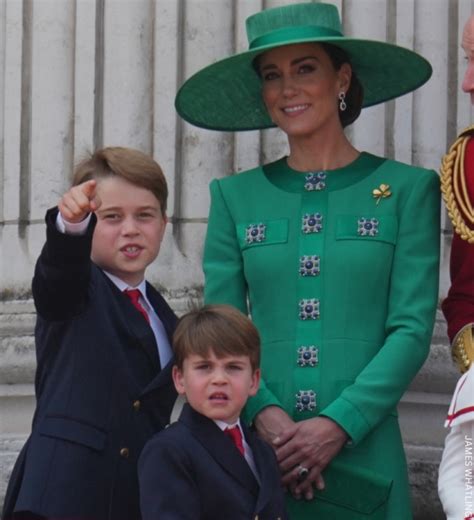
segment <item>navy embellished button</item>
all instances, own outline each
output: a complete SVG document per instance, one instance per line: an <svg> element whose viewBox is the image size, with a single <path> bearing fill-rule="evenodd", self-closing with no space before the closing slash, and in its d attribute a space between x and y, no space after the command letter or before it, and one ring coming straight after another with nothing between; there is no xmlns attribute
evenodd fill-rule
<svg viewBox="0 0 474 520"><path fill-rule="evenodd" d="M296 393L296 403L295 407L298 412L311 411L316 409L316 393L312 390L301 390Z"/></svg>
<svg viewBox="0 0 474 520"><path fill-rule="evenodd" d="M312 214L304 214L302 220L302 229L303 233L307 234L312 233L318 233L322 230L323 226L323 216L319 213Z"/></svg>
<svg viewBox="0 0 474 520"><path fill-rule="evenodd" d="M246 236L245 240L247 244L255 243L259 243L265 240L266 226L262 223L257 224L251 224L246 227Z"/></svg>
<svg viewBox="0 0 474 520"><path fill-rule="evenodd" d="M358 219L358 229L357 231L360 236L376 236L378 233L379 221L375 218L368 219L363 217Z"/></svg>
<svg viewBox="0 0 474 520"><path fill-rule="evenodd" d="M302 299L299 303L299 318L302 320L308 320L310 319L315 320L319 318L320 312L319 308L320 304L318 299Z"/></svg>
<svg viewBox="0 0 474 520"><path fill-rule="evenodd" d="M300 257L300 261L299 274L302 276L317 276L320 272L320 257L316 255L306 256L307 255Z"/></svg>
<svg viewBox="0 0 474 520"><path fill-rule="evenodd" d="M298 357L297 362L298 366L303 367L310 366L308 367L313 367L317 365L319 361L318 354L319 356L319 349L313 345L308 346L300 346L297 351L298 353Z"/></svg>
<svg viewBox="0 0 474 520"><path fill-rule="evenodd" d="M305 175L305 182L304 187L306 191L319 191L323 190L326 186L325 181L326 177L326 173L321 171L322 172L317 172L309 173Z"/></svg>

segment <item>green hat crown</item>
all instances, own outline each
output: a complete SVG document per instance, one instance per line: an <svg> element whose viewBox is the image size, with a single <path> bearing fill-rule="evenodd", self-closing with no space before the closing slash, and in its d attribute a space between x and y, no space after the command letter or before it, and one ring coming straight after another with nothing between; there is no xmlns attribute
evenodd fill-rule
<svg viewBox="0 0 474 520"><path fill-rule="evenodd" d="M282 7L278 7L262 11L251 16L246 21L246 29L250 50L260 47L303 38L318 38L343 36L338 12L336 7L330 4L318 3L301 3Z"/></svg>

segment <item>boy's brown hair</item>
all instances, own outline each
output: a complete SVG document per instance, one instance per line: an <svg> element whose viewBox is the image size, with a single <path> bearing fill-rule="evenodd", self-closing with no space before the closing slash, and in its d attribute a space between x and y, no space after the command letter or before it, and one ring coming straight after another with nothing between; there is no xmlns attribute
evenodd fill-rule
<svg viewBox="0 0 474 520"><path fill-rule="evenodd" d="M173 348L175 356L175 363L181 371L185 359L194 354L207 358L211 350L218 359L230 355L243 356L248 356L253 371L258 370L260 363L260 337L258 331L249 318L235 308L228 305L207 305L201 308L192 311L182 317L179 321L173 336Z"/></svg>
<svg viewBox="0 0 474 520"><path fill-rule="evenodd" d="M124 147L106 147L98 150L91 154L77 165L74 171L73 182L73 186L75 186L92 179L100 179L113 176L120 177L134 185L144 188L152 192L159 202L163 216L165 216L167 203L168 192L166 180L161 168L155 160L150 156L138 150Z"/></svg>

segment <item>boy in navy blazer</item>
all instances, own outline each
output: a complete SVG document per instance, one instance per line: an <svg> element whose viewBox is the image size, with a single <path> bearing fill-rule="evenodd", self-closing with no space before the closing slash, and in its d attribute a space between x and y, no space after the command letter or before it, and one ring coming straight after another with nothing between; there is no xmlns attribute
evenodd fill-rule
<svg viewBox="0 0 474 520"><path fill-rule="evenodd" d="M260 379L260 341L258 332L250 320L234 307L222 305L204 307L186 315L180 320L173 338L173 345L176 363L173 369L173 379L178 393L186 396L187 401L177 422L155 436L147 443L139 460L140 503L143 520L282 520L287 518L277 462L273 449L254 434L238 419L249 396L256 394Z"/></svg>
<svg viewBox="0 0 474 520"><path fill-rule="evenodd" d="M77 166L72 187L46 216L47 240L36 265L33 283L33 295L38 317L35 331L37 362L35 386L37 402L31 433L15 465L8 488L3 515L5 519L36 519L41 518L93 520L136 520L140 519L137 462L145 441L167 424L176 396L171 377L171 356L170 339L175 327L176 317L161 295L145 281L145 271L158 254L167 222L166 213L167 187L161 168L152 158L136 150L124 148L106 148L96 152Z"/></svg>

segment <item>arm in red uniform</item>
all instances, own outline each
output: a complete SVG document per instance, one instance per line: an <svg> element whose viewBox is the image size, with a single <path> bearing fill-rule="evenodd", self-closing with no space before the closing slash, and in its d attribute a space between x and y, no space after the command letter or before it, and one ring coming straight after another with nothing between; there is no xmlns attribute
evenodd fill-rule
<svg viewBox="0 0 474 520"><path fill-rule="evenodd" d="M448 324L448 335L452 343L456 336L464 327L474 324L474 244L470 244L466 241L461 239L457 233L454 233L451 252L450 265L451 286L446 299L442 302L442 309ZM474 137L471 137L466 147L464 162L466 183L471 205L474 205Z"/></svg>

